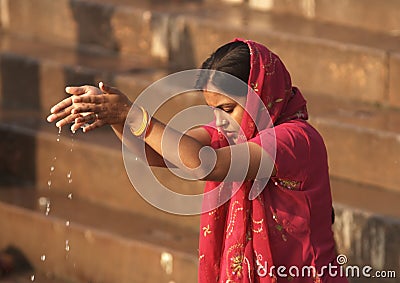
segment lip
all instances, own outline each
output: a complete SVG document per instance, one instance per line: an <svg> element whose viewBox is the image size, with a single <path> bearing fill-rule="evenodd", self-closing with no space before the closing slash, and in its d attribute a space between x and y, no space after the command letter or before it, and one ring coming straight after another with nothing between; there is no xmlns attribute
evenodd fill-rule
<svg viewBox="0 0 400 283"><path fill-rule="evenodd" d="M235 131L222 131L225 136L229 138L235 137L236 134Z"/></svg>

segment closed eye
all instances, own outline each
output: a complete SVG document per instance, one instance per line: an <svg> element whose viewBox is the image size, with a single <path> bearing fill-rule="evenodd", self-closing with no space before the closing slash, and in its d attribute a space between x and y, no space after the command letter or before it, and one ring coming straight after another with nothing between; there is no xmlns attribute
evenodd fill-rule
<svg viewBox="0 0 400 283"><path fill-rule="evenodd" d="M232 113L235 107L235 105L229 104L223 104L216 107L216 108L220 109L225 112L228 113Z"/></svg>
<svg viewBox="0 0 400 283"><path fill-rule="evenodd" d="M225 108L221 110L225 111L224 112L228 113L232 113L233 112L233 108Z"/></svg>

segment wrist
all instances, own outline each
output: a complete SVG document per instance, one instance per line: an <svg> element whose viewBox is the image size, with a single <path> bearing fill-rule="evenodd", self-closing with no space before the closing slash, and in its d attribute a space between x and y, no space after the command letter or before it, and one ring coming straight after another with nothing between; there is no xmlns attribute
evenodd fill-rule
<svg viewBox="0 0 400 283"><path fill-rule="evenodd" d="M132 134L137 137L144 137L149 126L151 118L147 111L142 107L141 106L137 106L135 105L130 116L134 119L130 119L128 122L128 125Z"/></svg>
<svg viewBox="0 0 400 283"><path fill-rule="evenodd" d="M131 102L130 102L123 105L122 106L118 112L119 112L119 115L117 115L117 120L113 123L109 124L113 127L117 127L121 126L123 127L127 120L128 116L128 115L132 117L135 115L129 115L129 113L131 109L133 103ZM131 118L130 120L132 120Z"/></svg>

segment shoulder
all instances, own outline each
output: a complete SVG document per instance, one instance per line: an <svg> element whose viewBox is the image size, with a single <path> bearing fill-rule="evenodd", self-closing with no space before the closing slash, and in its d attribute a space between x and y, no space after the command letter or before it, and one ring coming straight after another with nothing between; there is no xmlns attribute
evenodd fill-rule
<svg viewBox="0 0 400 283"><path fill-rule="evenodd" d="M299 146L298 142L303 142L307 144L315 143L319 143L323 142L322 138L318 131L311 125L307 121L298 119L290 121L277 125L272 128L265 129L259 132L254 139L257 140L266 141L270 144L272 139L276 139L277 146L282 143L295 146L295 145Z"/></svg>
<svg viewBox="0 0 400 283"><path fill-rule="evenodd" d="M292 147L306 147L310 149L325 149L325 145L322 137L320 133L310 124L304 120L294 120L278 125L273 128L277 142L277 146L281 143L294 146Z"/></svg>
<svg viewBox="0 0 400 283"><path fill-rule="evenodd" d="M308 174L318 168L326 168L327 156L325 146L322 138L318 131L306 121L302 120L293 120L278 125L272 128L260 131L253 141L258 144L275 160L275 164L279 177L286 177L300 181L305 179Z"/></svg>

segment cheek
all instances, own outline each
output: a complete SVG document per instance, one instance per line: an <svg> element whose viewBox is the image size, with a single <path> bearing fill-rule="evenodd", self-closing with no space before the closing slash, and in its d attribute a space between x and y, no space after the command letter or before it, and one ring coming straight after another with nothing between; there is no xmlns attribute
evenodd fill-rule
<svg viewBox="0 0 400 283"><path fill-rule="evenodd" d="M232 114L232 118L237 122L237 125L235 125L239 128L240 127L243 116L244 111L242 110L244 109L238 109L238 110L233 112Z"/></svg>

